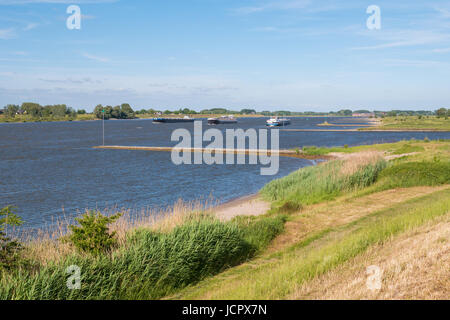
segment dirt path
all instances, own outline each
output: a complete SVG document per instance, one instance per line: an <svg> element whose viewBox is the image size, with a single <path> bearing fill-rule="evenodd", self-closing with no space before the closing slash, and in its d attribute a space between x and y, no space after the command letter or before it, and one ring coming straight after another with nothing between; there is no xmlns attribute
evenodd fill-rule
<svg viewBox="0 0 450 320"><path fill-rule="evenodd" d="M450 294L450 221L447 216L443 221L434 225L427 225L399 237L382 245L373 246L368 251L324 275L306 283L293 294L289 299L431 299L448 299ZM380 269L381 288L370 290L367 285L368 278L367 269L370 265Z"/></svg>
<svg viewBox="0 0 450 320"><path fill-rule="evenodd" d="M315 232L329 228L347 224L369 214L390 206L394 204L406 201L415 197L421 196L450 187L446 185L439 187L417 187L401 189L394 189L381 192L358 198L351 198L343 197L338 200L305 207L297 218L292 221L288 221L285 225L285 231L279 236L274 241L267 252L272 253L287 247L300 241Z"/></svg>

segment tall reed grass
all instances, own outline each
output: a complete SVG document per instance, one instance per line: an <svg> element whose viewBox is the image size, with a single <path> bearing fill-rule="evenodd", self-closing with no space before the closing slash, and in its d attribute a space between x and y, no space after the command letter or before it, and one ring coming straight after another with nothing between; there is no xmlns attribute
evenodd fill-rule
<svg viewBox="0 0 450 320"><path fill-rule="evenodd" d="M77 251L66 242L62 243L50 237L33 241L26 245L26 259L32 262L30 267L18 268L8 272L0 270L0 299L157 299L237 264L244 262L262 250L277 235L283 230L285 219L269 216L263 216L244 222L237 219L228 222L218 221L209 210L201 210L197 203L184 204L180 202L158 218L148 217L137 217L129 220L124 216L113 225L112 229L116 231L120 239L118 248L109 254L94 256ZM67 286L68 275L65 270L74 264L81 269L81 290L70 290Z"/></svg>
<svg viewBox="0 0 450 320"><path fill-rule="evenodd" d="M378 152L364 152L343 160L335 160L313 167L304 168L293 173L283 178L271 182L264 187L261 191L261 195L267 200L273 202L272 209L281 213L286 207L297 209L304 205L311 204L333 199L344 191L357 190L370 185L375 182L380 172L386 167L386 163Z"/></svg>

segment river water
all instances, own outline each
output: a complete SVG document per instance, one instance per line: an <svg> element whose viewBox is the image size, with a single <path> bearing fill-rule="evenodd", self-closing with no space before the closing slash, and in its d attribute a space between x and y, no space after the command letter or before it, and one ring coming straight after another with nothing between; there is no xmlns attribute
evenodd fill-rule
<svg viewBox="0 0 450 320"><path fill-rule="evenodd" d="M17 207L17 213L25 220L28 227L38 227L49 224L62 215L70 217L80 214L86 209L124 208L138 211L144 208L156 208L169 206L179 199L188 200L204 200L210 197L222 202L254 193L271 180L285 175L299 168L313 164L308 160L280 157L280 171L274 176L260 176L260 165L173 165L170 152L93 149L91 146L102 145L102 121L88 121L83 122L15 123L0 124L0 206L13 205ZM280 148L293 148L307 145L328 146L356 145L398 141L411 138L450 139L450 132L294 132L280 131ZM177 143L170 141L171 132L179 127L192 131L193 123L153 124L151 120L111 120L105 122L105 143L111 145L140 146L172 146ZM316 125L324 121L349 124L356 120L349 118L293 118L289 129L318 129ZM265 128L265 118L246 118L233 125L214 126L219 129L232 128ZM207 130L206 120L203 128Z"/></svg>

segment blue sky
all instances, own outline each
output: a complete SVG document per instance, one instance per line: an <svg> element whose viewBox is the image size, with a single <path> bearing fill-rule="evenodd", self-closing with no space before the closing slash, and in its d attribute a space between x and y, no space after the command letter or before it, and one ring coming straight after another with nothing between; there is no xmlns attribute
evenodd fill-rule
<svg viewBox="0 0 450 320"><path fill-rule="evenodd" d="M345 108L386 110L395 109L420 109L431 110L450 106L450 1L308 0L183 0L68 1L64 0L0 0L0 105L32 101L44 104L65 103L75 108L93 109L97 103L115 105L128 101L136 109L153 107L160 109L186 107L197 109L216 107L243 108L250 107L259 110L325 111ZM67 6L77 3L82 13L81 30L70 30L66 28ZM378 5L381 10L381 30L369 30L366 25L368 5Z"/></svg>

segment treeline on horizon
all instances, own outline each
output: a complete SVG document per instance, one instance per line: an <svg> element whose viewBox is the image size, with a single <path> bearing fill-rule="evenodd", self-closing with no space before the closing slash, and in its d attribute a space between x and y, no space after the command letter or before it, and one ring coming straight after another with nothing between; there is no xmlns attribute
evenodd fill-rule
<svg viewBox="0 0 450 320"><path fill-rule="evenodd" d="M4 114L8 118L14 118L17 116L25 115L34 119L69 119L67 120L75 119L80 115L91 114L100 119L104 117L106 119L114 118L117 119L131 119L135 118L135 113L129 104L125 103L114 107L108 106L97 105L92 113L88 113L85 109L80 109L76 110L64 104L47 105L43 106L37 103L29 102L25 102L20 105L9 104L2 109L0 109L0 114Z"/></svg>
<svg viewBox="0 0 450 320"><path fill-rule="evenodd" d="M47 105L43 106L37 103L29 102L25 102L20 105L9 104L0 110L1 114L8 118L13 118L17 115L26 115L34 119L75 119L80 115L92 115L96 118L101 119L133 119L140 115L150 114L155 115L197 115L230 114L253 115L278 116L351 116L355 113L360 114L368 114L375 117L394 116L428 116L435 115L441 117L446 117L450 116L450 109L442 108L435 111L419 110L420 111L406 110L376 111L343 109L338 111L322 112L309 111L299 112L281 110L277 111L265 111L257 112L255 109L245 108L239 111L222 108L217 108L205 109L198 111L187 108L181 108L177 110L159 110L151 108L134 111L130 104L126 103L112 107L108 105L104 106L100 104L95 107L91 114L84 109L80 109L76 110L64 104Z"/></svg>

